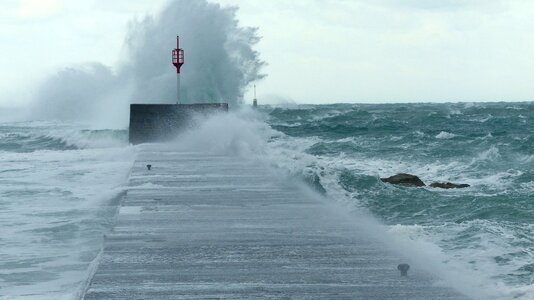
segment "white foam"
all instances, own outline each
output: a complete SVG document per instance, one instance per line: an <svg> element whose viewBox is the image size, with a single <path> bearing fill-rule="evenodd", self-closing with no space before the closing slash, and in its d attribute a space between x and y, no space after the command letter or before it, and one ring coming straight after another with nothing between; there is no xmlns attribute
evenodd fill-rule
<svg viewBox="0 0 534 300"><path fill-rule="evenodd" d="M472 121L483 123L484 123L494 118L491 114L488 114L488 116L484 118L477 118Z"/></svg>
<svg viewBox="0 0 534 300"><path fill-rule="evenodd" d="M495 146L491 146L488 150L481 152L477 157L473 159L472 163L483 161L492 161L497 159L501 157L501 155L499 149Z"/></svg>
<svg viewBox="0 0 534 300"><path fill-rule="evenodd" d="M414 134L419 137L424 137L425 135L425 133L421 131L417 130L419 131L415 131Z"/></svg>
<svg viewBox="0 0 534 300"><path fill-rule="evenodd" d="M117 131L82 131L75 129L71 130L67 130L51 132L47 134L47 136L63 140L66 144L74 146L85 149L88 148L112 148L121 147L125 145L125 141L117 137Z"/></svg>
<svg viewBox="0 0 534 300"><path fill-rule="evenodd" d="M439 139L452 139L456 137L457 135L447 132L443 131L441 132L434 138Z"/></svg>
<svg viewBox="0 0 534 300"><path fill-rule="evenodd" d="M213 153L220 153L241 155L246 156L265 152L265 148L267 136L262 134L270 130L266 123L261 120L260 116L249 110L241 110L236 112L228 114L220 114L214 115L206 119L201 117L197 119L199 126L194 130L186 132L177 137L174 146L177 150L184 151L201 151Z"/></svg>
<svg viewBox="0 0 534 300"><path fill-rule="evenodd" d="M458 109L451 108L449 114L452 115L463 115L462 111Z"/></svg>
<svg viewBox="0 0 534 300"><path fill-rule="evenodd" d="M513 244L516 238L515 229L504 227L500 224L488 221L473 221L460 224L446 224L438 226L403 225L389 226L389 232L402 239L394 242L405 246L406 255L433 269L445 279L470 296L476 299L533 299L534 286L512 286L504 284L496 275L513 273L517 268L530 263L531 254L522 259L517 259L510 264L502 265L497 265L493 259L498 256L504 256L517 250ZM452 245L448 240L453 239L463 232L468 232L475 229L480 232L474 236L476 241L480 241L483 243L475 242L470 245L464 245L460 247ZM407 245L402 241L409 241ZM529 225L525 225L527 231Z"/></svg>
<svg viewBox="0 0 534 300"><path fill-rule="evenodd" d="M4 172L0 172L0 193L1 197L0 224L2 231L0 242L0 254L4 265L1 271L5 280L0 282L0 296L9 299L73 299L88 275L88 267L100 250L106 222L105 216L113 213L115 208L110 201L122 193L135 157L134 149L130 147L117 148L73 150L69 151L39 151L28 153L1 152L0 159ZM6 280L16 275L17 280Z"/></svg>

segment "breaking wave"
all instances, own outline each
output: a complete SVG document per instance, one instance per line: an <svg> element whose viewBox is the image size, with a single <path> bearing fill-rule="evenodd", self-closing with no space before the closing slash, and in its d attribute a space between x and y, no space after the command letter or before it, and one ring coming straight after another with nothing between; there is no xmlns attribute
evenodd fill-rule
<svg viewBox="0 0 534 300"><path fill-rule="evenodd" d="M66 67L44 81L39 90L31 109L33 119L57 120L81 122L100 128L124 128L128 120L129 103L176 103L176 75L170 62L170 52L175 46L176 35L180 35L182 44L186 51L186 63L183 69L184 75L182 81L182 103L213 102L228 102L232 106L237 106L242 102L245 89L250 83L263 77L260 70L264 64L253 47L259 40L256 28L240 26L237 20L235 7L225 7L202 0L193 1L185 0L172 0L156 15L133 20L129 23L129 31L125 39L125 52L127 58L115 67L106 66L97 62L83 65Z"/></svg>

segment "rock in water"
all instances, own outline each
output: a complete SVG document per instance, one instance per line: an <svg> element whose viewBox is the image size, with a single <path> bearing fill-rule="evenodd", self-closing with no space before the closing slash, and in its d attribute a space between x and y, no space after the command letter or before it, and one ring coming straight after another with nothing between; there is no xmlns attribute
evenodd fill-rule
<svg viewBox="0 0 534 300"><path fill-rule="evenodd" d="M452 189L467 188L471 186L468 184L456 184L448 182L446 183L441 183L435 182L437 183L432 183L430 186L434 188L448 189Z"/></svg>
<svg viewBox="0 0 534 300"><path fill-rule="evenodd" d="M388 178L381 178L382 181L385 182L392 184L405 186L414 187L419 187L426 186L424 182L418 177L414 175L401 173Z"/></svg>

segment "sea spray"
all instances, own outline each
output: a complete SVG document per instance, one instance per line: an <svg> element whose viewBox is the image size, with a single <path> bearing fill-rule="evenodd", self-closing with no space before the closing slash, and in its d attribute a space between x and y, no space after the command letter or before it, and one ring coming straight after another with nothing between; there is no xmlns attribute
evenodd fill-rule
<svg viewBox="0 0 534 300"><path fill-rule="evenodd" d="M259 60L259 54L251 48L259 41L256 28L240 27L236 17L236 7L224 8L219 5L204 1L173 0L158 16L131 21L126 47L129 57L123 67L123 72L135 80L135 94L136 100L156 102L175 99L175 73L170 72L169 52L175 45L175 37L178 33L186 53L186 63L183 68L183 80L182 101L186 103L209 102L227 102L231 104L239 104L243 97L244 88L251 82L261 78L260 72L263 62Z"/></svg>
<svg viewBox="0 0 534 300"><path fill-rule="evenodd" d="M318 174L329 198L346 204L357 210L366 209L391 228L391 232L421 249L412 253L425 258L425 264L433 266L436 272L473 296L483 299L534 299L532 258L534 253L532 198L534 176L532 158L534 146L532 137L534 110L532 103L515 103L512 109L505 109L509 104L496 103L470 104L449 104L334 105L263 108L269 116L269 125L283 133L268 143L275 148L266 152L274 153L277 166L298 172L299 167ZM472 184L471 188L464 190L409 189L385 185L378 178L401 172L417 173L425 182L448 181ZM469 276L456 276L459 272Z"/></svg>
<svg viewBox="0 0 534 300"><path fill-rule="evenodd" d="M184 151L204 151L216 154L224 154L248 157L265 154L268 139L273 130L262 120L262 116L250 108L243 108L229 113L219 113L208 117L199 115L194 120L195 125L194 129L186 131L177 136L175 140L171 142L172 147Z"/></svg>
<svg viewBox="0 0 534 300"><path fill-rule="evenodd" d="M186 51L186 63L183 69L182 87L182 102L187 103L210 102L228 102L234 107L242 102L245 89L249 83L264 77L259 71L264 64L253 47L259 40L256 28L241 27L236 20L236 7L225 7L202 0L195 1L181 0L172 0L156 15L130 21L124 48L125 58L114 67L106 66L97 62L63 68L43 82L36 96L31 111L32 119L53 119L88 123L94 128L123 128L127 125L129 103L174 103L176 96L176 75L170 62L170 52L174 46L176 35L180 35L182 44Z"/></svg>
<svg viewBox="0 0 534 300"><path fill-rule="evenodd" d="M124 87L126 83L122 80L108 67L98 63L93 63L76 66L73 66L61 69L55 74L45 79L39 89L32 107L31 108L33 118L43 120L54 120L71 121L89 123L97 119L101 119L101 115L106 115L113 110L114 104L121 103L127 108L127 103L124 97L129 93L125 93L119 97L110 97Z"/></svg>
<svg viewBox="0 0 534 300"><path fill-rule="evenodd" d="M384 235L385 242L416 261L412 266L427 269L475 299L534 299L532 261L534 247L532 213L534 209L531 197L534 188L532 123L523 120L532 120L534 105L517 103L515 110L504 110L501 104L436 104L354 105L344 104L317 106L304 105L295 107L261 107L260 113L244 111L210 119L197 131L184 134L175 146L191 150L210 149L254 158L285 171L290 176L297 177L316 176L328 199L341 203L354 212L355 221L367 212L378 218L386 227L387 236L372 223L364 229ZM386 185L378 178L395 174L400 172L409 172L419 175L426 182L440 181L472 184L470 188L463 190L444 190L428 188L411 189ZM443 132L454 133L455 138L435 138ZM477 120L489 114L494 118L483 123ZM438 115L451 111L457 112L447 117Z"/></svg>
<svg viewBox="0 0 534 300"><path fill-rule="evenodd" d="M235 155L237 159L253 159L277 169L277 174L284 173L290 178L303 180L318 192L326 195L332 201L332 209L340 209L340 217L345 217L348 211L346 207L355 208L347 194L348 190L339 190L340 185L338 181L339 171L343 169L342 162L334 162L307 154L303 151L321 140L291 137L273 129L264 122L265 116L252 110L245 109L240 111L213 116L209 118L197 120L199 126L178 136L175 142L168 146L175 150L184 151L196 151L220 154ZM488 286L484 280L467 280L476 275L461 264L445 264L447 257L436 244L421 240L417 241L410 241L392 231L387 228L368 215L368 211L364 206L360 206L358 210L352 210L352 220L357 230L364 234L368 234L380 240L394 251L398 252L403 256L414 260L414 267L425 270L430 274L438 275L445 279L445 285L453 285L474 299L489 299L488 295L494 294L496 290L482 291ZM378 183L378 178L370 177L371 184ZM345 204L339 207L335 202Z"/></svg>

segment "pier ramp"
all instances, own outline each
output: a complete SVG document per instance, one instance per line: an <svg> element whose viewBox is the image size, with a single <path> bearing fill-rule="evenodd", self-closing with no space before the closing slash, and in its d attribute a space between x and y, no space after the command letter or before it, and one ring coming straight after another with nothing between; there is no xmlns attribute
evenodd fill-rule
<svg viewBox="0 0 534 300"><path fill-rule="evenodd" d="M316 195L304 186L262 163L229 155L174 151L170 145L142 145L130 178L128 191L121 205L113 231L107 235L100 262L85 294L85 299L376 299L466 299L466 297L438 282L438 278L412 267L408 277L401 277L396 266L407 261L393 253L348 218L337 212L327 200Z"/></svg>

